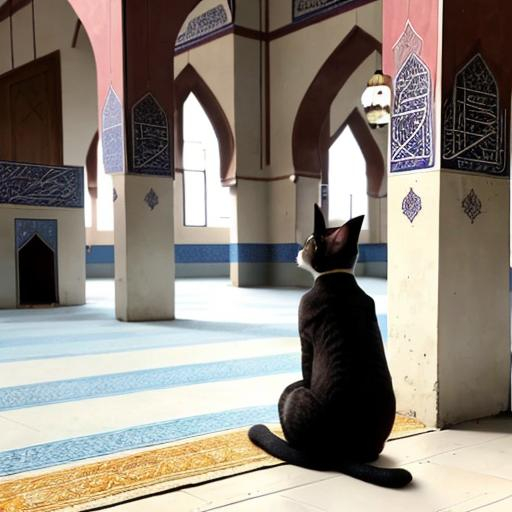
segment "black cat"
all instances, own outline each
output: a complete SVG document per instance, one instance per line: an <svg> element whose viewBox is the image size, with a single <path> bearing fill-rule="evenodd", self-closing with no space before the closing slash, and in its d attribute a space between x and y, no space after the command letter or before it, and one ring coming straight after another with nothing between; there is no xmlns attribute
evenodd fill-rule
<svg viewBox="0 0 512 512"><path fill-rule="evenodd" d="M272 455L292 464L312 469L337 471L374 484L396 488L404 486L413 479L407 470L378 468L367 463L377 459L391 431L395 417L395 398L376 316L374 301L358 285L352 272L357 259L357 243L364 216L356 217L340 227L327 229L321 210L315 204L315 229L296 258L300 266L309 270L315 275L315 285L302 298L299 309L299 329L301 342L303 379L288 386L281 395L278 406L281 425L287 442L276 436L265 425L255 425L248 431L251 441Z"/></svg>

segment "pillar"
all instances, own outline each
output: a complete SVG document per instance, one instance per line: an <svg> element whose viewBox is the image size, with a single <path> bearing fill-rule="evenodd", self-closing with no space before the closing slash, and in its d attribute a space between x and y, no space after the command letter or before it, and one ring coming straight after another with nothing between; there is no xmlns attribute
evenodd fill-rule
<svg viewBox="0 0 512 512"><path fill-rule="evenodd" d="M439 427L498 413L509 408L510 368L509 245L509 120L511 72L500 61L500 41L505 40L512 9L495 0L484 5L476 0L453 0L444 3L439 0L383 0L384 40L383 44L384 72L393 76L394 100L390 137L388 196L388 259L389 357L399 411L411 414L428 425ZM497 13L499 6L500 16L485 16L493 9Z"/></svg>
<svg viewBox="0 0 512 512"><path fill-rule="evenodd" d="M98 77L99 131L102 147L104 171L112 175L114 186L114 220L116 317L121 320L131 321L174 319L173 162L172 145L173 105L173 50L178 32L186 17L200 0L135 2L124 0L69 0L88 33L94 50Z"/></svg>
<svg viewBox="0 0 512 512"><path fill-rule="evenodd" d="M266 179L262 135L262 121L264 117L264 84L263 80L265 52L263 41L258 37L247 37L243 28L257 34L263 29L258 3L251 0L241 0L236 3L234 46L234 96L236 159L236 185L232 191L232 222L230 234L230 276L234 286L261 286L269 283L269 278L268 199L268 188Z"/></svg>

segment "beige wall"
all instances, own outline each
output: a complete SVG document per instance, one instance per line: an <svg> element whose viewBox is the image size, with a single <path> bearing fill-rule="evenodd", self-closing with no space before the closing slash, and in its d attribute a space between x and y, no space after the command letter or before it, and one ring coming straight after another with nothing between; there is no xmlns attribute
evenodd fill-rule
<svg viewBox="0 0 512 512"><path fill-rule="evenodd" d="M380 0L296 31L272 41L270 47L271 105L271 132L272 162L268 172L272 177L293 174L292 139L293 126L299 106L309 86L325 61L356 23L378 40L382 39L382 4ZM278 199L277 209L288 210L292 213L280 221L278 226L272 229L272 239L290 240L297 235L296 241L302 244L304 234L312 230L312 214L299 211L303 205L311 209L311 199L319 200L319 181L299 178L296 185L296 193ZM360 107L360 98L368 80L380 62L380 56L374 54L365 60L342 88L333 102L330 117L332 133L340 126L356 105ZM377 200L369 198L370 229L361 234L361 242L386 242L386 199ZM291 22L291 2L274 0L270 4L271 30ZM386 160L387 144L387 130L380 130L372 133ZM283 200L292 201L284 206ZM383 190L387 187L384 181Z"/></svg>
<svg viewBox="0 0 512 512"><path fill-rule="evenodd" d="M174 63L174 77L178 76L187 64L192 65L214 94L222 107L234 134L235 132L234 79L234 36L229 34L175 56ZM180 244L222 244L229 243L229 228L193 227L184 227L183 216L183 186L182 175L177 174L174 189L174 213L175 243ZM211 5L205 0L191 13L190 18L220 3L214 1ZM225 7L228 11L227 2Z"/></svg>
<svg viewBox="0 0 512 512"><path fill-rule="evenodd" d="M57 219L57 232L58 250L57 259L59 304L64 305L76 305L85 303L85 237L83 219L83 209L75 208L48 208L1 204L0 212L0 308L15 308L17 304L17 284L15 230L15 219Z"/></svg>

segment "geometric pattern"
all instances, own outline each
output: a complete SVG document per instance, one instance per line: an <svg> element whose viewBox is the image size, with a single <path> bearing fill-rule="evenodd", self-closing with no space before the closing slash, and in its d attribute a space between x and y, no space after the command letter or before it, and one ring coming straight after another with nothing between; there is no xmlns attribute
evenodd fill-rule
<svg viewBox="0 0 512 512"><path fill-rule="evenodd" d="M153 189L154 188L150 188L149 192L145 196L144 200L151 210L153 210L159 202L158 196L157 195Z"/></svg>
<svg viewBox="0 0 512 512"><path fill-rule="evenodd" d="M190 20L184 31L179 34L176 40L176 48L179 49L179 47L189 43L194 42L228 25L231 23L231 19L223 5L219 4L196 17Z"/></svg>
<svg viewBox="0 0 512 512"><path fill-rule="evenodd" d="M396 76L394 85L395 95L393 113L391 120L391 172L403 171L427 168L433 166L432 113L432 96L430 71L426 65L415 53L411 53L402 66Z"/></svg>
<svg viewBox="0 0 512 512"><path fill-rule="evenodd" d="M57 220L49 219L15 219L16 251L19 251L36 233L42 241L44 241L55 253L57 250Z"/></svg>
<svg viewBox="0 0 512 512"><path fill-rule="evenodd" d="M508 167L506 156L506 123L504 112L500 110L499 90L495 77L480 54L476 54L461 69L456 75L455 82L451 97L447 101L444 108L443 125L442 166L447 168L477 172L490 175L505 175Z"/></svg>
<svg viewBox="0 0 512 512"><path fill-rule="evenodd" d="M140 370L87 377L6 387L0 388L0 411L5 411L51 404L113 396L145 391L211 383L221 380L233 380L286 373L292 373L300 370L300 362L298 353L291 353L205 363L192 364Z"/></svg>
<svg viewBox="0 0 512 512"><path fill-rule="evenodd" d="M161 107L151 93L147 93L144 97L139 100L132 108L133 138L133 168L131 171L138 174L167 175L171 174L170 153L170 146L168 125L166 113Z"/></svg>
<svg viewBox="0 0 512 512"><path fill-rule="evenodd" d="M463 199L462 203L462 207L464 211L473 224L476 217L482 213L481 206L482 208L482 203L474 191L474 189L471 189L467 196Z"/></svg>
<svg viewBox="0 0 512 512"><path fill-rule="evenodd" d="M422 208L422 204L420 196L415 193L411 186L410 190L403 200L402 203L402 211L409 220L411 224L419 212Z"/></svg>
<svg viewBox="0 0 512 512"><path fill-rule="evenodd" d="M355 0L293 0L293 19L294 21L305 16L313 14L345 4L349 4Z"/></svg>
<svg viewBox="0 0 512 512"><path fill-rule="evenodd" d="M0 161L0 203L50 207L59 207L84 208L84 172L82 167L33 165L29 164L5 161Z"/></svg>
<svg viewBox="0 0 512 512"><path fill-rule="evenodd" d="M102 112L102 138L103 160L104 168L106 173L117 173L124 172L125 167L124 162L125 158L124 151L124 118L122 104L111 84L109 89Z"/></svg>
<svg viewBox="0 0 512 512"><path fill-rule="evenodd" d="M117 457L50 472L43 475L32 475L6 481L0 485L0 507L7 511L47 512L51 510L90 510L127 501L133 498L161 493L174 488L227 476L264 466L278 465L281 461L268 455L250 442L247 436L247 429L194 439L186 442ZM424 425L410 418L396 415L391 438L404 436L424 429ZM254 421L274 423L278 421L276 407L272 410L261 407L250 416L252 420L257 413L262 415ZM272 425L271 430L278 435L283 435L278 427Z"/></svg>
<svg viewBox="0 0 512 512"><path fill-rule="evenodd" d="M263 405L242 409L230 410L222 412L182 418L103 433L51 442L44 444L0 452L0 476L8 475L76 461L160 444L172 442L203 434L210 433L247 426L255 423L264 422L274 423L278 421L276 405Z"/></svg>
<svg viewBox="0 0 512 512"><path fill-rule="evenodd" d="M423 43L422 39L412 26L409 20L407 20L405 29L397 42L393 47L393 51L396 70L400 69L407 58L412 52L420 56Z"/></svg>

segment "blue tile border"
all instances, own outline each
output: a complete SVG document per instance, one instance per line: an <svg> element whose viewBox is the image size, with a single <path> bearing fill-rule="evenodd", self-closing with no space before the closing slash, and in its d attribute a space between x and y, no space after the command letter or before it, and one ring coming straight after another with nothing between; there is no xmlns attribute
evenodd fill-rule
<svg viewBox="0 0 512 512"><path fill-rule="evenodd" d="M200 415L144 425L136 426L125 429L68 439L6 451L0 453L0 477L44 468L95 457L177 441L197 436L248 426L257 423L279 423L278 413L276 404L237 409L208 414Z"/></svg>
<svg viewBox="0 0 512 512"><path fill-rule="evenodd" d="M387 243L374 243L370 244L359 244L359 254L358 261L362 263L369 262L387 262Z"/></svg>
<svg viewBox="0 0 512 512"><path fill-rule="evenodd" d="M86 264L114 264L115 257L114 252L114 245L93 245L91 246L86 246Z"/></svg>
<svg viewBox="0 0 512 512"><path fill-rule="evenodd" d="M241 263L271 263L294 262L300 247L297 243L279 244L269 244L247 243L241 244L230 244L230 261Z"/></svg>
<svg viewBox="0 0 512 512"><path fill-rule="evenodd" d="M177 244L175 247L175 259L176 263L229 263L230 258L229 244Z"/></svg>
<svg viewBox="0 0 512 512"><path fill-rule="evenodd" d="M51 404L121 395L152 390L163 389L222 381L233 380L300 371L300 353L292 353L250 358L150 369L56 381L47 382L0 388L0 411L5 411Z"/></svg>
<svg viewBox="0 0 512 512"><path fill-rule="evenodd" d="M181 264L216 263L231 263L229 261L245 263L294 263L301 245L294 243L286 244L175 244L175 262ZM114 245L94 245L87 247L86 256L86 264L107 263L114 264ZM387 261L387 243L379 244L359 244L359 262L366 262Z"/></svg>

